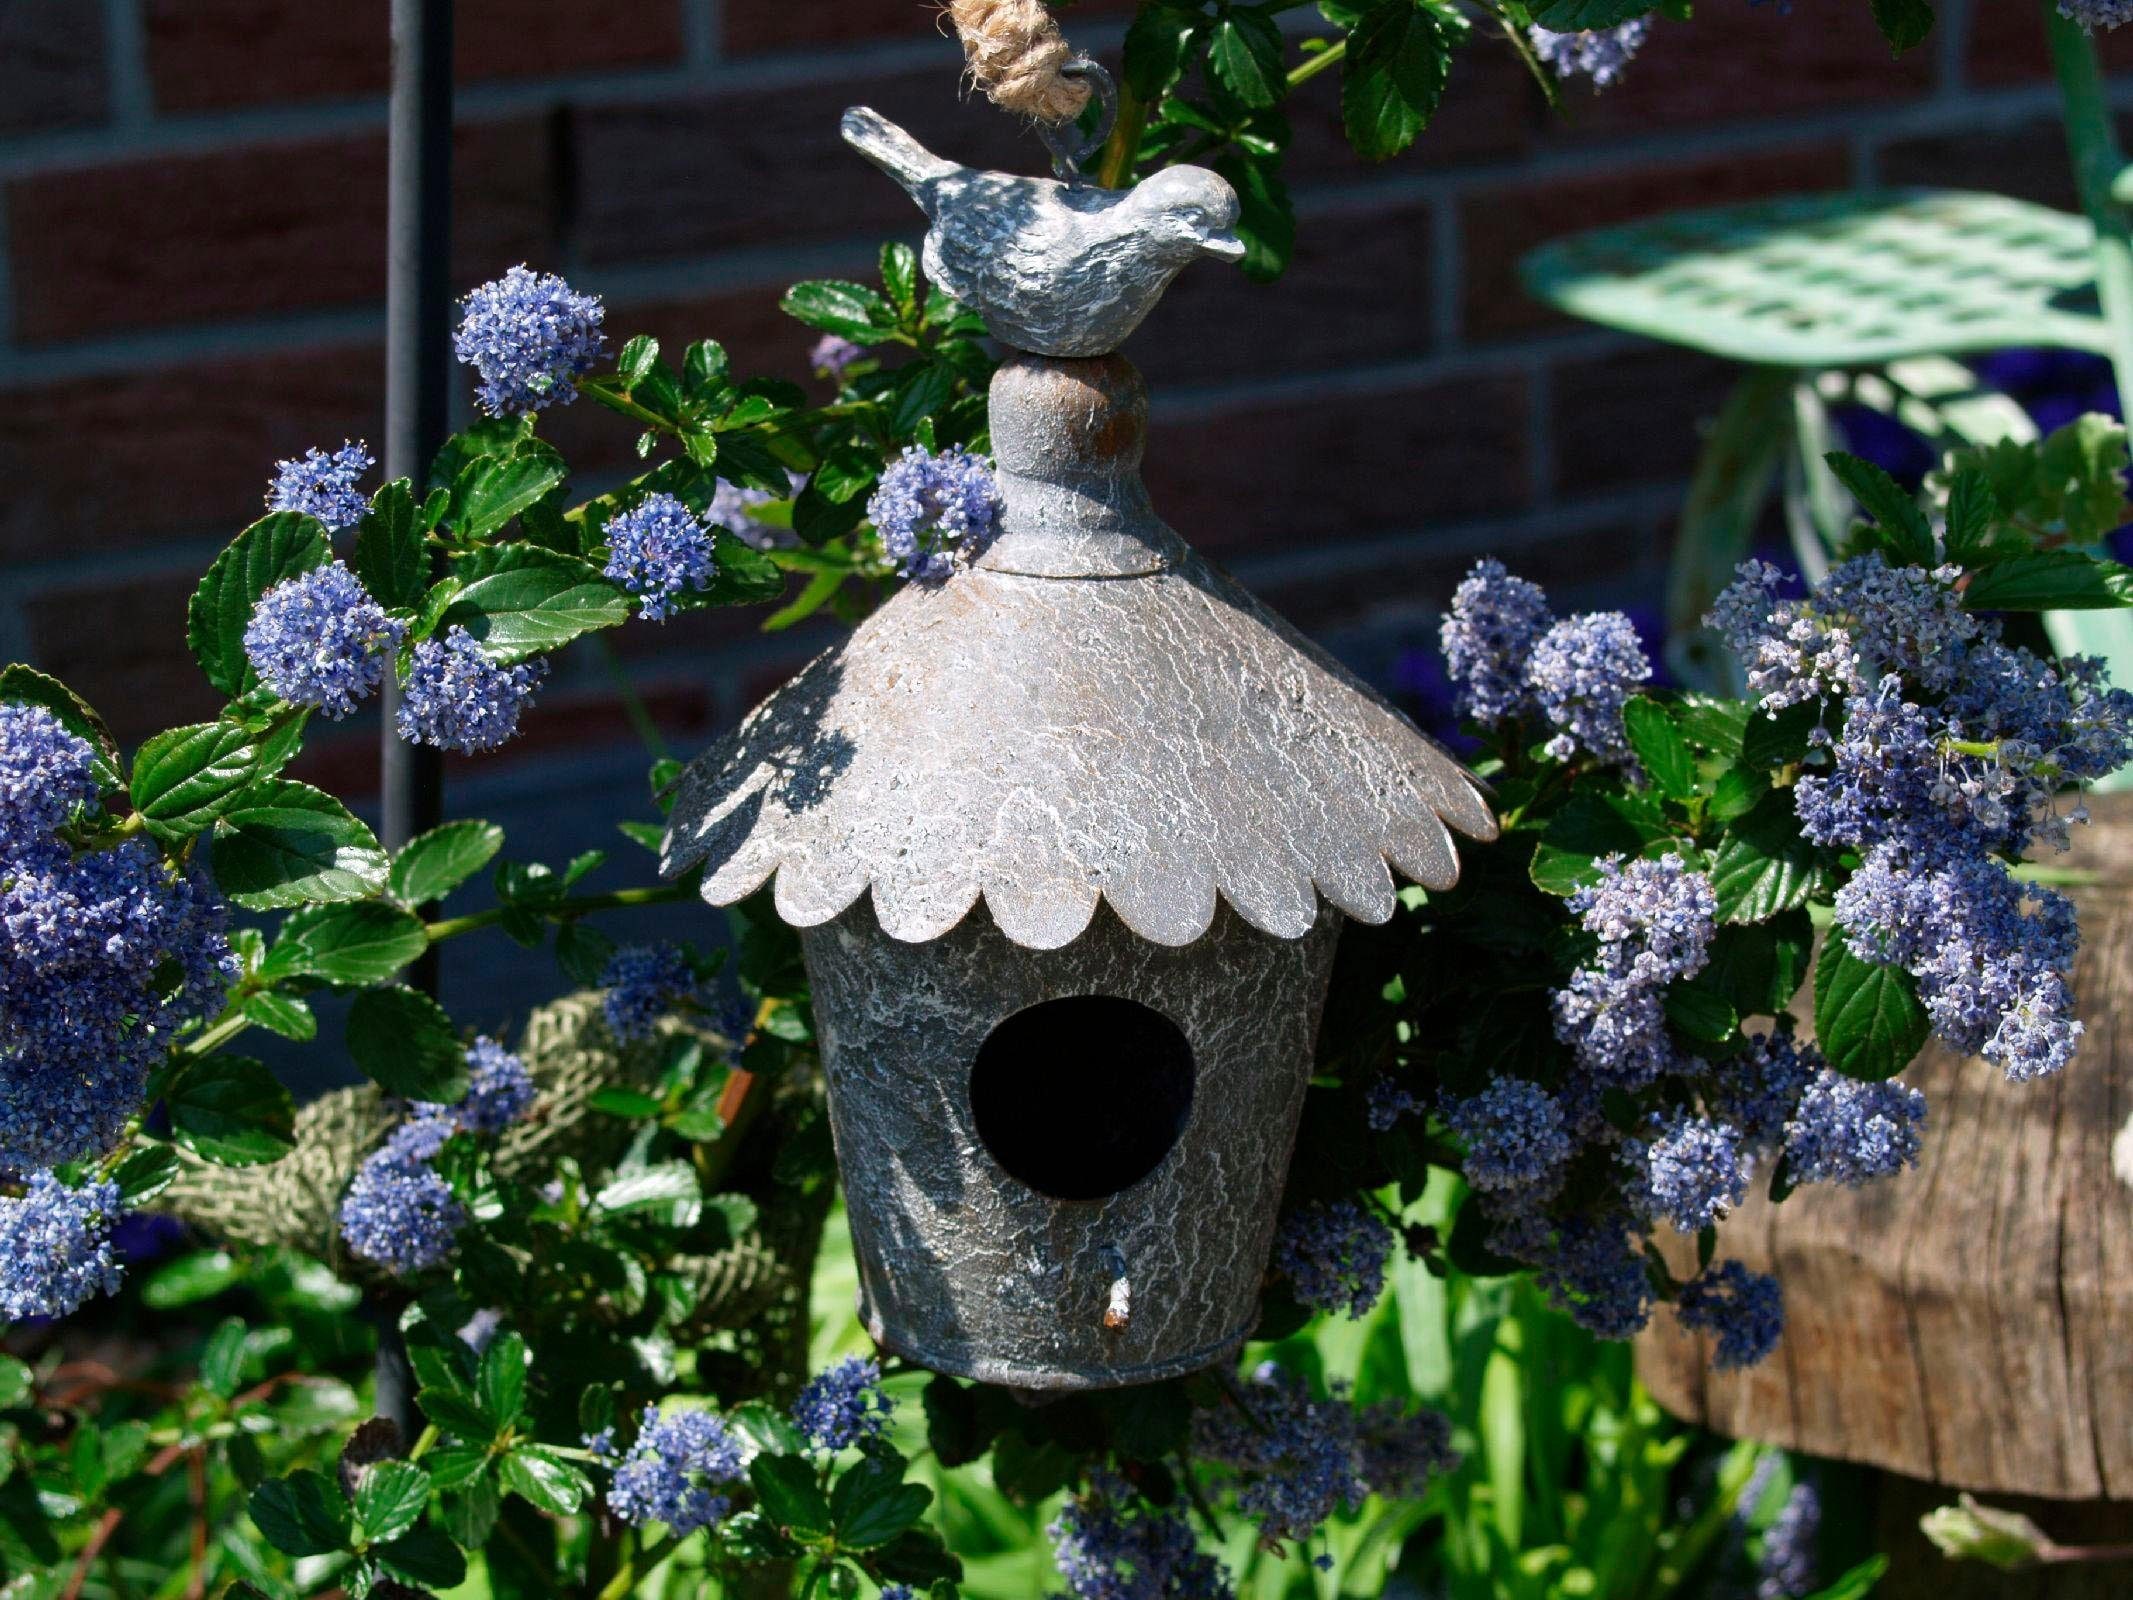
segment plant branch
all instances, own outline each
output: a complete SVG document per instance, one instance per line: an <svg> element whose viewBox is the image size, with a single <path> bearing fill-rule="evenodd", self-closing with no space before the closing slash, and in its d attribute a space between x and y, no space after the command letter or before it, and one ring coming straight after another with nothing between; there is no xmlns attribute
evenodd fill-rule
<svg viewBox="0 0 2133 1600"><path fill-rule="evenodd" d="M695 893L694 884L686 881L585 896L565 897L537 906L519 906L549 920L564 922L597 912L684 901ZM500 923L510 907L498 907L428 924L425 930L432 945Z"/></svg>

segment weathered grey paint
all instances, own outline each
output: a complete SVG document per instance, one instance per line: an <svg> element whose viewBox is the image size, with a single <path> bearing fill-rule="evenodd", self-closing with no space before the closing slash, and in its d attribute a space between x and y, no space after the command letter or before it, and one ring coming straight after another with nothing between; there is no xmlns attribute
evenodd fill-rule
<svg viewBox="0 0 2133 1600"><path fill-rule="evenodd" d="M1302 939L1271 938L1223 909L1204 938L1184 949L1149 943L1104 913L1065 950L1035 952L1008 939L981 912L922 946L884 937L864 904L803 936L830 1092L830 1109L861 1282L860 1315L878 1342L937 1370L1035 1390L1128 1385L1198 1369L1231 1353L1252 1327L1341 918L1328 907ZM1147 1179L1101 1201L1060 1202L1034 1192L1002 1170L981 1143L972 1121L967 1081L980 1045L998 1021L1044 1000L1084 994L1119 995L1151 1006L1176 1022L1194 1048L1196 1079L1191 1113L1177 1145ZM1125 1278L1130 1313L1121 1329L1104 1325L1118 1279Z"/></svg>

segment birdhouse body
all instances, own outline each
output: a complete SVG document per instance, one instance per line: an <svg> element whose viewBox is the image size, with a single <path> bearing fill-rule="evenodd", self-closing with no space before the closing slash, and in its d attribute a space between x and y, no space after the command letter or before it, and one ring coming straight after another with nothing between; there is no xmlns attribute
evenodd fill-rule
<svg viewBox="0 0 2133 1600"><path fill-rule="evenodd" d="M1382 922L1397 908L1393 870L1442 888L1458 873L1450 829L1491 837L1495 824L1469 776L1380 699L1160 523L1139 480L1146 394L1126 360L1014 357L994 378L991 418L1002 499L999 537L975 564L939 585L910 584L775 694L682 779L666 844L667 871L703 864L705 899L729 905L770 883L778 915L801 929L868 1326L883 1344L937 1369L1036 1390L1130 1384L1198 1368L1232 1351L1252 1327L1342 918Z"/></svg>
<svg viewBox="0 0 2133 1600"><path fill-rule="evenodd" d="M1459 870L1450 829L1493 838L1496 824L1470 775L1349 673L1187 546L1155 513L1140 477L1148 401L1136 370L1112 352L1191 257L1237 257L1235 194L1211 171L1173 168L1126 195L954 167L859 108L845 117L846 138L908 190L929 216L928 268L1016 349L993 378L989 416L1000 500L994 542L944 583L910 583L764 703L679 783L661 863L669 875L702 865L704 898L727 906L771 884L776 912L801 932L868 1327L882 1344L933 1368L1031 1390L1149 1382L1222 1360L1252 1329L1342 919L1384 922L1397 907L1393 870L1447 888Z"/></svg>

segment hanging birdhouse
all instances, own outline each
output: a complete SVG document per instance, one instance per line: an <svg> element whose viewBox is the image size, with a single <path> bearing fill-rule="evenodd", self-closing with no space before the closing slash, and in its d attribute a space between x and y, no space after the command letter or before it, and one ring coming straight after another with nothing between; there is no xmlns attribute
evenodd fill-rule
<svg viewBox="0 0 2133 1600"><path fill-rule="evenodd" d="M702 864L705 900L727 906L773 882L777 914L801 930L868 1328L880 1343L935 1369L1034 1390L1120 1386L1191 1371L1230 1354L1252 1328L1342 917L1382 923L1396 908L1393 871L1441 889L1459 872L1450 828L1488 839L1495 821L1463 767L1159 521L1140 479L1147 394L1129 361L1089 350L1088 328L1107 318L1121 339L1193 251L1229 255L1236 200L1211 172L1173 181L1180 208L1122 210L1131 195L950 167L869 114L851 114L846 135L910 186L935 223L925 258L1001 335L1044 344L1057 328L1071 354L1012 353L990 388L1001 529L981 558L940 584L911 583L769 699L688 771L677 792L663 866L671 874Z"/></svg>

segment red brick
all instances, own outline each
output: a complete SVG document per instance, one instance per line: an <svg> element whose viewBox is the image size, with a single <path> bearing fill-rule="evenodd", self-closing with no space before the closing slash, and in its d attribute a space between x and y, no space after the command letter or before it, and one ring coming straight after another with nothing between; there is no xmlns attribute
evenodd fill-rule
<svg viewBox="0 0 2133 1600"><path fill-rule="evenodd" d="M1640 345L1624 352L1593 360L1558 364L1551 375L1551 431L1556 453L1555 487L1560 495L1686 480L1701 452L1703 426L1715 415L1741 374L1739 366L1668 345Z"/></svg>
<svg viewBox="0 0 2133 1600"><path fill-rule="evenodd" d="M953 40L954 33L938 0L723 0L723 46L729 54L738 55L765 51L810 48L934 34ZM1083 0L1062 21L1071 39L1076 18L1131 12L1136 0Z"/></svg>
<svg viewBox="0 0 2133 1600"><path fill-rule="evenodd" d="M121 742L129 745L153 731L215 716L223 702L202 676L185 645L185 609L198 574L177 572L108 585L57 590L41 594L24 606L32 663L66 682L104 715Z"/></svg>
<svg viewBox="0 0 2133 1600"><path fill-rule="evenodd" d="M1875 152L1875 167L1880 182L1893 186L1960 187L2010 195L2071 211L2080 208L2062 124L2054 118L2014 127L1979 130L1968 128L1891 142Z"/></svg>
<svg viewBox="0 0 2133 1600"><path fill-rule="evenodd" d="M1213 554L1292 547L1421 528L1433 520L1515 512L1527 502L1529 405L1525 382L1509 374L1459 378L1397 393L1340 394L1265 402L1256 407L1190 420L1158 420L1148 446L1146 475L1158 512L1198 547Z"/></svg>
<svg viewBox="0 0 2133 1600"><path fill-rule="evenodd" d="M1934 50L1927 44L1893 60L1866 6L1801 0L1796 15L1784 16L1776 5L1731 4L1701 8L1691 23L1658 19L1636 59L1614 84L1597 92L1582 78L1566 86L1567 112L1549 119L1552 144L1583 147L1595 137L1856 106L1878 107L1921 97L1932 89Z"/></svg>
<svg viewBox="0 0 2133 1600"><path fill-rule="evenodd" d="M381 135L244 148L25 177L8 187L18 338L39 343L142 327L374 302L384 295L387 144ZM552 251L555 234L553 160L546 123L523 121L463 126L456 134L454 281L468 283Z"/></svg>
<svg viewBox="0 0 2133 1600"><path fill-rule="evenodd" d="M0 133L12 134L100 123L107 117L107 88L104 64L103 6L96 0L37 0L33 3L0 7Z"/></svg>
<svg viewBox="0 0 2133 1600"><path fill-rule="evenodd" d="M1381 208L1348 207L1308 214L1299 222L1297 252L1288 272L1272 285L1254 284L1236 269L1206 263L1181 276L1128 348L1159 393L1171 383L1233 378L1407 359L1427 353L1434 341L1430 303L1431 221L1427 206L1412 203Z"/></svg>
<svg viewBox="0 0 2133 1600"><path fill-rule="evenodd" d="M389 86L389 9L384 0L324 4L321 0L146 0L143 10L150 76L157 107L170 112L381 93ZM682 0L604 0L596 15L579 6L518 0L460 0L456 8L455 74L463 84L671 64L683 57Z"/></svg>
<svg viewBox="0 0 2133 1600"><path fill-rule="evenodd" d="M377 437L382 415L382 356L372 347L333 347L256 359L160 369L0 394L0 479L10 491L0 499L0 563L55 560L152 542L171 535L232 534L256 516L275 460L348 437Z"/></svg>
<svg viewBox="0 0 2133 1600"><path fill-rule="evenodd" d="M580 107L571 112L577 204L574 230L588 259L597 263L677 256L749 246L907 234L920 224L917 210L896 185L843 144L836 130L842 110L859 99L871 104L946 156L973 164L1042 170L1042 147L983 100L949 94L940 72L929 70L883 79L730 92L703 99L650 105Z"/></svg>
<svg viewBox="0 0 2133 1600"><path fill-rule="evenodd" d="M1839 188L1847 181L1848 157L1840 143L1819 143L1747 155L1653 165L1627 171L1518 184L1464 197L1460 210L1466 261L1464 328L1469 338L1496 338L1563 322L1526 295L1517 277L1517 263L1527 252L1554 238L1675 210L1728 203L1778 193Z"/></svg>
<svg viewBox="0 0 2133 1600"><path fill-rule="evenodd" d="M2047 78L2052 74L2041 7L2023 0L1977 0L1971 8L1971 28L1964 59L1968 81L1983 86L1997 86ZM2133 30L2118 29L2093 35L2106 72L2133 71Z"/></svg>

